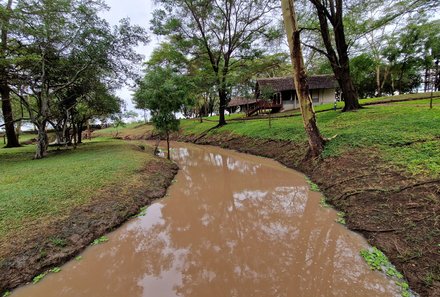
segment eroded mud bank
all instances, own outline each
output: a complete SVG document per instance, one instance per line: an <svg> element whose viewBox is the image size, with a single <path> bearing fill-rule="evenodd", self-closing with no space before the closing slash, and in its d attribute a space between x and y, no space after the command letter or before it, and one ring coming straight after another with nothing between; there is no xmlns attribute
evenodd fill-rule
<svg viewBox="0 0 440 297"><path fill-rule="evenodd" d="M44 228L33 230L28 230L28 240L24 241L19 238L12 242L8 242L0 259L0 294L8 290L30 281L35 276L55 266L60 265L72 258L85 248L95 239L119 226L129 218L138 212L141 207L149 204L154 200L164 196L178 169L176 165L160 158L156 158L147 163L138 173L133 175L133 180L126 184L122 183L98 191L92 201L74 209L67 217ZM58 243L54 242L54 238L63 239Z"/></svg>

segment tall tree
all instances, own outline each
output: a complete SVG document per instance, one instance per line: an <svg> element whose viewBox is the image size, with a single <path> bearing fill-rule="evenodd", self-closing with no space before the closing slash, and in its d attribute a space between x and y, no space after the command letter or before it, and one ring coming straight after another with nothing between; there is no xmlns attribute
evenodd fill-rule
<svg viewBox="0 0 440 297"><path fill-rule="evenodd" d="M13 113L11 101L10 90L8 83L8 65L7 61L8 49L8 37L9 25L12 12L13 14L12 8L13 0L8 0L5 7L3 4L0 4L0 23L1 29L0 60L0 91L2 110L3 115L5 124L5 128L7 140L6 148L16 147L20 146L18 138L15 132Z"/></svg>
<svg viewBox="0 0 440 297"><path fill-rule="evenodd" d="M320 155L324 148L325 142L324 138L321 135L316 123L316 119L310 94L302 53L300 37L300 29L298 28L294 4L292 0L281 0L284 22L290 50L290 54L293 68L293 76L296 92L299 99L301 111L305 129L308 136L310 155L315 157Z"/></svg>
<svg viewBox="0 0 440 297"><path fill-rule="evenodd" d="M330 0L326 1L320 0L310 0L316 10L319 21L320 31L325 48L325 50L314 48L326 56L329 60L336 78L342 91L342 97L345 103L343 111L355 110L360 108L358 94L351 78L350 73L350 67L348 49L348 45L346 39L343 18L343 0Z"/></svg>
<svg viewBox="0 0 440 297"><path fill-rule="evenodd" d="M225 117L225 110L228 101L230 84L229 75L232 69L237 66L239 60L254 58L267 49L264 40L270 40L280 36L272 24L273 14L277 8L275 1L271 0L218 0L214 1L208 0L158 0L163 8L155 11L152 24L155 33L168 36L174 45L184 47L186 52L195 58L208 60L215 80L215 85L220 101L219 116L219 126L226 124Z"/></svg>

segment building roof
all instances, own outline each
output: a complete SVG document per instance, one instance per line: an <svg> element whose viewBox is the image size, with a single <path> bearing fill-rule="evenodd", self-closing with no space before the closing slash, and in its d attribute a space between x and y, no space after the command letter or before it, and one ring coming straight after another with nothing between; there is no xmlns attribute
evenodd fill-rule
<svg viewBox="0 0 440 297"><path fill-rule="evenodd" d="M233 107L245 105L254 103L258 100L249 98L241 97L233 97L228 104L228 107Z"/></svg>
<svg viewBox="0 0 440 297"><path fill-rule="evenodd" d="M290 77L283 77L265 78L257 79L257 88L261 89L266 87L271 89L275 92L278 92L290 90L295 90L293 78L289 76ZM317 75L308 77L309 89L330 89L338 87L338 83L333 75Z"/></svg>

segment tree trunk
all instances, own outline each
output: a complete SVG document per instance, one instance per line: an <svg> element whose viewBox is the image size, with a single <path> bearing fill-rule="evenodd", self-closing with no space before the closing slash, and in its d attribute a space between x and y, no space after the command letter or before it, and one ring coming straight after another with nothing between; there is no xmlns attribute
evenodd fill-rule
<svg viewBox="0 0 440 297"><path fill-rule="evenodd" d="M359 109L361 108L358 98L358 94L351 78L350 75L349 69L341 69L337 76L337 79L341 88L342 92L342 97L344 101L344 105L343 112L348 111Z"/></svg>
<svg viewBox="0 0 440 297"><path fill-rule="evenodd" d="M64 137L63 136L63 131L62 126L61 128L59 124L58 124L53 128L55 129L56 139L56 143L57 145L61 145L63 142Z"/></svg>
<svg viewBox="0 0 440 297"><path fill-rule="evenodd" d="M171 160L170 151L170 147L169 134L170 133L166 132L167 148L167 159L170 160Z"/></svg>
<svg viewBox="0 0 440 297"><path fill-rule="evenodd" d="M342 0L331 1L332 10L331 11L323 4L327 3L320 0L309 0L315 6L319 20L322 39L326 50L324 53L328 59L335 75L336 79L339 83L342 93L342 98L345 104L342 111L348 111L361 108L358 100L358 94L354 86L350 73L348 50L343 23L343 7ZM334 44L332 41L328 22L333 26ZM336 51L333 45L335 45Z"/></svg>
<svg viewBox="0 0 440 297"><path fill-rule="evenodd" d="M295 87L300 104L301 111L305 129L308 136L310 155L311 156L315 157L320 155L324 148L325 141L321 135L316 123L316 118L313 108L313 104L310 95L301 47L300 34L297 24L293 1L289 0L281 0L285 28L286 28L288 43L289 43L290 53L293 69L293 76Z"/></svg>
<svg viewBox="0 0 440 297"><path fill-rule="evenodd" d="M82 139L83 125L85 123L79 123L77 127L77 143L80 144L82 143Z"/></svg>
<svg viewBox="0 0 440 297"><path fill-rule="evenodd" d="M42 159L45 155L47 150L48 142L47 144L48 139L46 131L46 121L44 121L41 123L36 124L37 126L38 136L36 148L36 152L34 158L35 159Z"/></svg>
<svg viewBox="0 0 440 297"><path fill-rule="evenodd" d="M429 71L429 67L426 67L425 70L425 78L424 91L425 93L429 91L430 79Z"/></svg>
<svg viewBox="0 0 440 297"><path fill-rule="evenodd" d="M91 138L92 132L90 128L90 122L88 119L86 123L87 129L87 139L90 140L91 140L92 136Z"/></svg>
<svg viewBox="0 0 440 297"><path fill-rule="evenodd" d="M22 126L22 121L20 120L21 121L16 121L15 124L15 131L18 142L20 141L21 130Z"/></svg>
<svg viewBox="0 0 440 297"><path fill-rule="evenodd" d="M76 149L77 143L77 130L76 125L73 121L72 123L72 131L73 141L73 145L74 149Z"/></svg>
<svg viewBox="0 0 440 297"><path fill-rule="evenodd" d="M226 103L227 97L226 91L222 89L220 89L219 92L220 105L219 110L219 122L218 126L221 126L226 125L225 114Z"/></svg>
<svg viewBox="0 0 440 297"><path fill-rule="evenodd" d="M376 68L376 97L380 97L382 96L381 79L380 77L381 71L380 72L381 68L380 65L377 65Z"/></svg>
<svg viewBox="0 0 440 297"><path fill-rule="evenodd" d="M2 101L2 111L4 119L7 142L6 148L18 147L20 146L15 130L13 117L12 108L10 101L10 92L5 79L2 78L0 84L0 93ZM4 73L1 73L0 76L4 76Z"/></svg>
<svg viewBox="0 0 440 297"><path fill-rule="evenodd" d="M10 90L8 84L8 75L6 65L2 65L0 68L0 93L2 104L2 111L4 119L7 142L6 148L19 147L20 145L15 131L11 101L10 100ZM12 0L8 0L6 8L7 13L5 19L2 20L3 25L1 29L1 38L0 59L5 60L7 53L7 43L8 35L7 26L10 17L7 14L11 13L12 5Z"/></svg>

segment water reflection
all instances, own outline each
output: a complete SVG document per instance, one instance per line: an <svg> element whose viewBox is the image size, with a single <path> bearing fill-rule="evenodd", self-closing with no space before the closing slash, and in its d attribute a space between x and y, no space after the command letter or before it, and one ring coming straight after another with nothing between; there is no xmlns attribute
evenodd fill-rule
<svg viewBox="0 0 440 297"><path fill-rule="evenodd" d="M169 197L149 207L146 216L133 221L111 235L109 243L89 249L85 252L83 261L68 264L60 274L52 275L40 284L20 290L13 296L76 296L165 296L205 297L211 296L397 296L395 286L377 273L370 271L357 254L364 243L360 238L334 223L335 215L333 211L319 207L317 194L310 193L302 176L271 161L208 147L183 146L172 151L181 169L177 177L178 182L170 188Z"/></svg>

